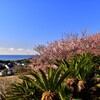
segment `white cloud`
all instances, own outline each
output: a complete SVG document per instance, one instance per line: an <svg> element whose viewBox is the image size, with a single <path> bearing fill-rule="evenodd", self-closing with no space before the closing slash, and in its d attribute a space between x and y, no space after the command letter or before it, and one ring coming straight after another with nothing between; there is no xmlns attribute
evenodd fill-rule
<svg viewBox="0 0 100 100"><path fill-rule="evenodd" d="M6 48L1 47L0 50L1 51L6 51L8 49Z"/></svg>
<svg viewBox="0 0 100 100"><path fill-rule="evenodd" d="M18 51L24 51L24 49L22 48L18 48Z"/></svg>
<svg viewBox="0 0 100 100"><path fill-rule="evenodd" d="M6 55L7 54L11 54L22 55L26 54L24 55L33 55L37 54L37 52L33 50L29 49L17 48L17 49L12 47L10 48L6 48L0 47L0 54Z"/></svg>
<svg viewBox="0 0 100 100"><path fill-rule="evenodd" d="M8 48L9 51L14 51L14 48Z"/></svg>

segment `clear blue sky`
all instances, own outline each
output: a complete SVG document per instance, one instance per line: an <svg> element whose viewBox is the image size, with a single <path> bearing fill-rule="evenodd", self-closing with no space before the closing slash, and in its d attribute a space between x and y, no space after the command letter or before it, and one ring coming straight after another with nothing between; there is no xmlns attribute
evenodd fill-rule
<svg viewBox="0 0 100 100"><path fill-rule="evenodd" d="M0 48L18 48L31 49L35 46L34 45L42 44L46 44L48 42L61 38L62 34L66 32L67 33L73 32L77 32L79 33L87 27L88 29L88 33L94 33L100 31L100 0L0 0Z"/></svg>

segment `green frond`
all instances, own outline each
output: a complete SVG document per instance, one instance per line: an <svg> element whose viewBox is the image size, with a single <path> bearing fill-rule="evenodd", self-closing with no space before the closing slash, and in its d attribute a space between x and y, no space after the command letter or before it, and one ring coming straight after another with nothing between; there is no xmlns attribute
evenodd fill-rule
<svg viewBox="0 0 100 100"><path fill-rule="evenodd" d="M38 74L40 73L34 72L36 73L31 73L31 75L35 78L34 81L32 81L34 85L43 91L45 90L45 85L40 75Z"/></svg>
<svg viewBox="0 0 100 100"><path fill-rule="evenodd" d="M55 71L51 66L48 70L48 83L49 89L51 89L52 90L54 86L53 79L54 79Z"/></svg>
<svg viewBox="0 0 100 100"><path fill-rule="evenodd" d="M47 77L45 73L40 69L39 70L40 74L41 72L41 77L40 77L44 85L45 90L47 90L48 92L49 88L48 86L49 86Z"/></svg>
<svg viewBox="0 0 100 100"><path fill-rule="evenodd" d="M61 74L64 74L60 72L64 71L63 70L62 66L61 68L60 66L56 71L53 79L54 87L55 89L56 87L56 86L61 76Z"/></svg>
<svg viewBox="0 0 100 100"><path fill-rule="evenodd" d="M66 73L65 71L63 75L61 75L61 76L57 83L55 88L59 87L64 80L66 78L71 75L71 74L75 72L75 70L70 69L66 71Z"/></svg>

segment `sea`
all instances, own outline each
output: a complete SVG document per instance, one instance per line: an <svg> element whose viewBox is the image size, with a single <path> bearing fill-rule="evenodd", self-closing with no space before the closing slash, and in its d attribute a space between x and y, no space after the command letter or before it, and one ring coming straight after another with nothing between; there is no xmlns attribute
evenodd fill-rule
<svg viewBox="0 0 100 100"><path fill-rule="evenodd" d="M21 60L31 58L34 56L32 55L0 55L0 60Z"/></svg>

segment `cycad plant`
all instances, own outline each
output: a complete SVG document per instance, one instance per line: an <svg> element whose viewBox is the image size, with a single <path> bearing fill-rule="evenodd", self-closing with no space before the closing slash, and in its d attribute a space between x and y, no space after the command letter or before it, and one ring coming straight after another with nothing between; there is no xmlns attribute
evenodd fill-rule
<svg viewBox="0 0 100 100"><path fill-rule="evenodd" d="M43 70L39 69L38 73L37 71L32 72L31 75L33 76L29 77L31 76L23 76L19 77L24 81L21 83L19 83L15 84L17 83L12 84L12 85L10 89L10 93L9 91L10 96L9 96L8 100L40 100L41 97L41 100L65 100L61 98L61 94L62 94L60 90L62 88L62 84L65 78L69 76L74 73L74 70L68 70L64 72L62 67L60 67L56 70L52 68L48 68L48 72L46 74ZM36 95L38 94L39 90L40 92L39 96ZM36 92L37 90L38 92Z"/></svg>
<svg viewBox="0 0 100 100"><path fill-rule="evenodd" d="M19 78L22 79L22 82L18 83L15 83L11 84L11 85L8 89L6 98L8 99L6 100L39 100L41 93L42 92L38 90L40 89L37 89L34 85L34 84L29 81L27 80L29 79L26 80L21 77Z"/></svg>
<svg viewBox="0 0 100 100"><path fill-rule="evenodd" d="M42 97L41 100L60 100L59 93L58 95L59 89L60 87L61 89L61 85L65 78L71 75L74 71L75 70L68 70L65 72L64 73L62 67L60 67L56 70L52 69L54 68L50 68L49 67L48 72L46 75L40 68L39 72L35 72L30 74L36 79L34 80L30 79L36 87L40 89L42 91L43 91Z"/></svg>
<svg viewBox="0 0 100 100"><path fill-rule="evenodd" d="M65 71L71 69L75 70L75 73L71 75L72 76L68 78L66 82L68 86L66 86L70 88L69 89L73 94L74 96L77 95L76 97L80 97L84 98L91 95L90 88L94 85L92 81L91 83L91 81L95 74L95 67L98 65L97 62L95 62L93 61L94 57L94 55L87 53L80 55L76 55L68 59L64 59L58 62L57 64L58 66L62 66L62 67ZM88 98L90 98L89 96Z"/></svg>

